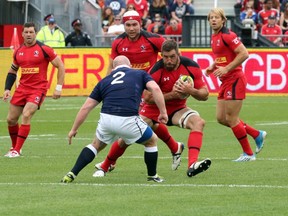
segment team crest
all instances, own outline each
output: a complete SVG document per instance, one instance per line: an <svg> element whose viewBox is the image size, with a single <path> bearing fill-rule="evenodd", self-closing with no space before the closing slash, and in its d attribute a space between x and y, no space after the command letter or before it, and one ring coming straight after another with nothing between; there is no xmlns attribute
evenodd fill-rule
<svg viewBox="0 0 288 216"><path fill-rule="evenodd" d="M34 51L34 56L37 57L39 56L39 51L37 50Z"/></svg>
<svg viewBox="0 0 288 216"><path fill-rule="evenodd" d="M141 52L142 52L146 50L146 47L143 45L140 46Z"/></svg>
<svg viewBox="0 0 288 216"><path fill-rule="evenodd" d="M232 92L231 91L227 91L226 96L227 94L227 98L232 98Z"/></svg>
<svg viewBox="0 0 288 216"><path fill-rule="evenodd" d="M35 102L38 103L40 102L40 97L38 96L35 97Z"/></svg>

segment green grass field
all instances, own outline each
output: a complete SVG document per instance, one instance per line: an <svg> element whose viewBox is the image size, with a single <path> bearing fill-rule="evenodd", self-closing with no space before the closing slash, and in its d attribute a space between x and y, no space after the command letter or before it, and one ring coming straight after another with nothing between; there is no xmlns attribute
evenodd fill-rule
<svg viewBox="0 0 288 216"><path fill-rule="evenodd" d="M206 121L204 141L200 155L200 159L211 158L212 164L209 170L189 179L186 174L187 164L187 148L184 152L181 167L176 171L171 170L171 155L165 145L160 141L158 146L159 150L158 173L166 179L165 183L151 183L146 181L146 169L143 158L143 147L139 145L132 145L119 160L116 169L104 178L93 178L94 164L103 160L108 152L108 148L101 152L94 161L81 172L72 184L61 184L60 180L73 166L82 148L91 142L97 122L100 108L96 109L82 126L72 145L68 145L67 136L76 114L86 97L66 97L57 101L47 98L40 111L33 117L31 131L23 149L23 158L7 158L3 157L10 147L10 139L7 132L6 119L8 104L0 101L0 171L0 215L99 215L127 215L150 216L175 215L179 216L188 215L198 216L207 215L231 216L270 215L288 215L287 205L288 195L288 111L288 97L264 97L249 96L245 101L241 118L251 125L268 132L264 149L257 157L257 161L242 163L231 162L241 154L240 146L229 129L217 124L215 118L215 112L216 96L211 96L207 102L198 102L189 98L189 106L199 111L201 115ZM170 126L169 130L177 141L186 142L189 131ZM256 144L250 138L254 150Z"/></svg>

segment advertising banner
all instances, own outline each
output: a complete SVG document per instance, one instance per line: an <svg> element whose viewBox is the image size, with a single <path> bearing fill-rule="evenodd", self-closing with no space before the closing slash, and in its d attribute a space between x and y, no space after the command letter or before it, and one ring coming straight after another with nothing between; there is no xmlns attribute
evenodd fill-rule
<svg viewBox="0 0 288 216"><path fill-rule="evenodd" d="M249 53L249 58L242 64L243 70L247 78L248 83L247 86L247 93L266 94L283 94L288 95L288 86L287 82L288 74L288 49L248 49ZM203 71L211 64L213 63L213 57L210 49L182 49L181 54L187 57L191 58L199 64ZM220 82L212 75L208 77L204 76L209 88L211 93L217 92Z"/></svg>
<svg viewBox="0 0 288 216"><path fill-rule="evenodd" d="M55 49L57 53L65 64L66 74L62 95L64 96L89 95L97 83L106 75L109 60L110 48L66 48L64 49ZM258 94L271 95L275 94L280 95L288 95L288 86L287 82L288 72L288 49L248 49L250 56L243 64L243 70L247 77L247 92L251 94ZM180 50L182 55L191 58L199 64L203 71L213 62L213 58L211 49L204 48L198 49L182 48ZM7 72L12 62L12 50L4 49L0 51L1 62L0 67L0 89L4 89ZM52 95L56 85L57 75L57 70L49 63L48 72L48 80L49 90L47 96L51 96ZM217 93L220 83L212 74L209 78L204 76L205 80L211 93ZM20 77L20 69L18 72Z"/></svg>

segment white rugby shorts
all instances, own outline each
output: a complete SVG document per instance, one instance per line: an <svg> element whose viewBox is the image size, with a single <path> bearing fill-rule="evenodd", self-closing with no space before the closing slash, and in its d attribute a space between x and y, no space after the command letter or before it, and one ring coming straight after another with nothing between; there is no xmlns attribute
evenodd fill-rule
<svg viewBox="0 0 288 216"><path fill-rule="evenodd" d="M120 116L111 115L103 113L100 113L100 117L96 131L96 135L99 140L107 144L111 144L116 140L120 138L124 140L127 145L134 143L142 137L144 133L148 126L146 122L139 116L124 117Z"/></svg>

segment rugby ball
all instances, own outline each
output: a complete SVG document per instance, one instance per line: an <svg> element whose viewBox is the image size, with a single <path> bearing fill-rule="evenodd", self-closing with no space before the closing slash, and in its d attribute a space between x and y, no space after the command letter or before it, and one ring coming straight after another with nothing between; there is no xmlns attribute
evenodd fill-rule
<svg viewBox="0 0 288 216"><path fill-rule="evenodd" d="M179 78L180 81L180 78L183 82L188 83L193 87L194 87L194 83L192 77L190 76L185 75L181 75ZM191 95L187 94L181 94L184 96L182 98L184 99L189 97Z"/></svg>
<svg viewBox="0 0 288 216"><path fill-rule="evenodd" d="M184 75L182 75L178 78L185 82L190 83L193 87L194 85L194 83L192 77L190 76Z"/></svg>

